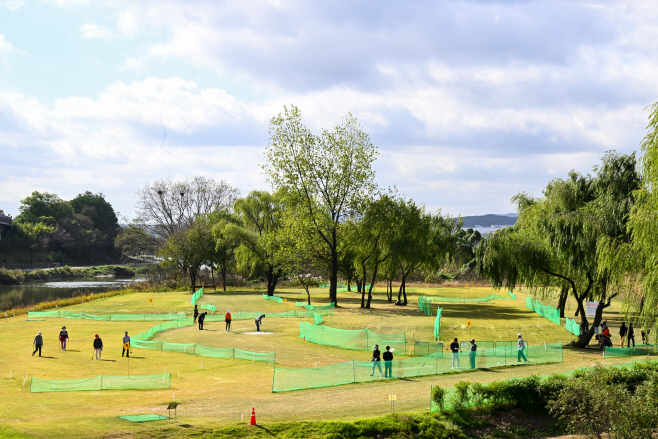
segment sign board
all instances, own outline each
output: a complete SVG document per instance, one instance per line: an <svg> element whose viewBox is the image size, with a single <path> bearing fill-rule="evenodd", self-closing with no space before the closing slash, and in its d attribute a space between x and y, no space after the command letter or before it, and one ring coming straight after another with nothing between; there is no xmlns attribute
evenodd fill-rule
<svg viewBox="0 0 658 439"><path fill-rule="evenodd" d="M153 301L152 297L151 299L150 297L148 301L150 302L148 303L150 303L154 302Z"/></svg>
<svg viewBox="0 0 658 439"><path fill-rule="evenodd" d="M471 320L467 321L467 327L470 327L471 325L471 321L469 321Z"/></svg>
<svg viewBox="0 0 658 439"><path fill-rule="evenodd" d="M389 395L389 401L394 401L396 400L396 396L394 393L393 395Z"/></svg>
<svg viewBox="0 0 658 439"><path fill-rule="evenodd" d="M599 302L585 302L585 305L586 317L595 317L596 313L596 310L599 304Z"/></svg>
<svg viewBox="0 0 658 439"><path fill-rule="evenodd" d="M461 350L463 351L467 351L469 350L469 346L468 341L462 341L460 342L461 346Z"/></svg>

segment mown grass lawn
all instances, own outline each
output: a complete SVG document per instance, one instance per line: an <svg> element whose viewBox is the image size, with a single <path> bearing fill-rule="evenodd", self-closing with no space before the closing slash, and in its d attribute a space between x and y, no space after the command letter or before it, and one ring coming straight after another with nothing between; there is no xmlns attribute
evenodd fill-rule
<svg viewBox="0 0 658 439"><path fill-rule="evenodd" d="M564 349L564 363L488 370L271 394L273 364L202 357L191 355L134 348L130 361L121 357L121 337L126 330L133 335L154 326L157 322L111 322L65 319L47 319L43 321L28 321L23 317L0 320L0 393L4 398L0 408L0 424L14 432L43 437L83 438L166 432L166 436L184 435L189 429L179 427L171 428L163 421L135 425L117 418L129 414L165 414L165 407L174 397L179 404L179 419L186 426L209 428L234 425L249 416L251 407L256 407L258 422L265 425L277 422L368 418L390 413L389 394L397 394L396 411L421 413L428 411L430 384L452 387L459 380L486 382L536 374L548 374L601 363L609 364L628 362L630 358L602 359L601 351ZM160 333L153 339L277 353L277 367L313 367L353 360L370 360L370 353L316 345L299 339L299 319L266 319L263 330L276 334L264 335L245 334L256 330L253 321L234 321L234 332L226 333L223 322L210 322L205 332L189 326ZM517 293L518 300L500 300L479 304L442 303L443 312L441 339L514 340L520 331L531 344L567 342L574 337L565 330L525 308L525 294ZM412 340L432 340L433 317L423 314L413 300L420 294L454 297L478 297L493 294L490 288L411 288L408 307L397 307L387 302L383 292L377 292L370 310L359 309L360 296L355 293L341 293L335 315L325 317L325 325L345 329L367 328L378 333L405 332L410 350ZM29 378L70 379L102 375L162 374L166 369L172 376L171 389L166 390L30 393ZM189 292L121 295L68 307L62 310L96 314L192 312ZM294 309L294 300L304 301L305 291L283 289L276 294L291 299L285 304L264 300L258 291L207 292L201 301L216 305L218 310L280 312ZM92 361L92 339L97 332L104 341L103 361ZM38 331L44 332L45 344L42 358L31 356L33 339ZM65 324L71 337L67 352L58 351L57 335ZM312 302L327 303L327 290L314 290ZM618 318L619 307L615 304L607 313L613 320ZM472 328L466 328L467 320L472 320ZM29 382L22 386L26 373Z"/></svg>

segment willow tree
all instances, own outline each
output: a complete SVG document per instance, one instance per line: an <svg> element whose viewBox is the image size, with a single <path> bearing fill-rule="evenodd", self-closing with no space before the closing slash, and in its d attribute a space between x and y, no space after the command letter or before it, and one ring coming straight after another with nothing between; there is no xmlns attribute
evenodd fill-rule
<svg viewBox="0 0 658 439"><path fill-rule="evenodd" d="M236 200L233 207L237 222L223 222L221 229L221 234L228 239L232 239L240 243L240 247L236 251L239 262L253 269L261 269L267 281L267 295L272 297L282 271L281 267L277 265L275 255L276 249L272 247L272 241L268 236L275 233L281 226L281 213L283 208L281 198L276 194L271 194L266 191L252 191L246 197Z"/></svg>
<svg viewBox="0 0 658 439"><path fill-rule="evenodd" d="M341 226L352 213L357 210L362 202L372 197L376 188L372 166L377 154L377 149L355 119L349 114L332 131L324 130L321 135L314 135L302 123L300 110L293 106L272 119L270 123L270 140L265 152L266 164L262 166L268 180L275 190L283 190L289 199L286 203L303 208L299 230L318 236L330 257L328 266L330 285L329 300L337 303L337 285L340 247L342 243Z"/></svg>
<svg viewBox="0 0 658 439"><path fill-rule="evenodd" d="M605 308L609 307L612 299L625 292L629 287L618 269L610 264L602 249L611 242L627 242L631 239L627 231L628 216L634 203L634 193L639 187L635 156L609 152L603 157L601 166L594 168L595 176L583 175L571 170L567 179L553 179L543 191L544 198L535 198L523 192L512 199L517 205L519 216L516 226L496 232L491 238L483 240L478 248L478 273L487 277L495 288L505 287L511 289L523 284L537 295L555 288L568 288L577 304L577 313L580 317L580 335L577 346L585 347L594 335L594 328L599 325ZM592 326L587 318L584 307L585 301L599 301Z"/></svg>
<svg viewBox="0 0 658 439"><path fill-rule="evenodd" d="M629 291L625 298L626 310L636 312L645 327L654 327L658 318L658 194L656 190L658 186L658 102L650 108L648 131L641 145L642 156L639 161L639 173L642 179L642 187L635 193L636 199L630 215L628 226L631 239L621 240L608 240L601 248L601 253L607 256L607 266L618 271L629 285L640 286L635 290Z"/></svg>

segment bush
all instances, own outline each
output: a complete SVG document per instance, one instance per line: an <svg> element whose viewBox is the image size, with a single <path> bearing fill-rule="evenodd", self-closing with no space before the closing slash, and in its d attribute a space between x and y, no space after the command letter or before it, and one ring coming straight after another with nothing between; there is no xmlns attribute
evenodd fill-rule
<svg viewBox="0 0 658 439"><path fill-rule="evenodd" d="M439 408L440 411L443 411L445 407L445 400L446 390L438 386L433 386L431 390L431 397L433 402L436 403Z"/></svg>
<svg viewBox="0 0 658 439"><path fill-rule="evenodd" d="M469 404L470 400L470 392L469 390L471 382L467 381L460 381L455 384L455 393L450 401L452 408L458 410L463 408Z"/></svg>

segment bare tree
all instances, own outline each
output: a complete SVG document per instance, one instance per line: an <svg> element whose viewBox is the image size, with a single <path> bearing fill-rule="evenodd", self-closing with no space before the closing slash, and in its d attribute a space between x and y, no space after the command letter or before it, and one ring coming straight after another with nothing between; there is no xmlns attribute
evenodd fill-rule
<svg viewBox="0 0 658 439"><path fill-rule="evenodd" d="M203 215L224 209L231 209L233 204L240 194L238 189L233 187L224 180L219 181L201 176L196 177L182 181L176 181L169 179L157 180L149 183L137 192L138 198L136 223L149 232L158 243L164 243L171 235L189 230L195 220Z"/></svg>

